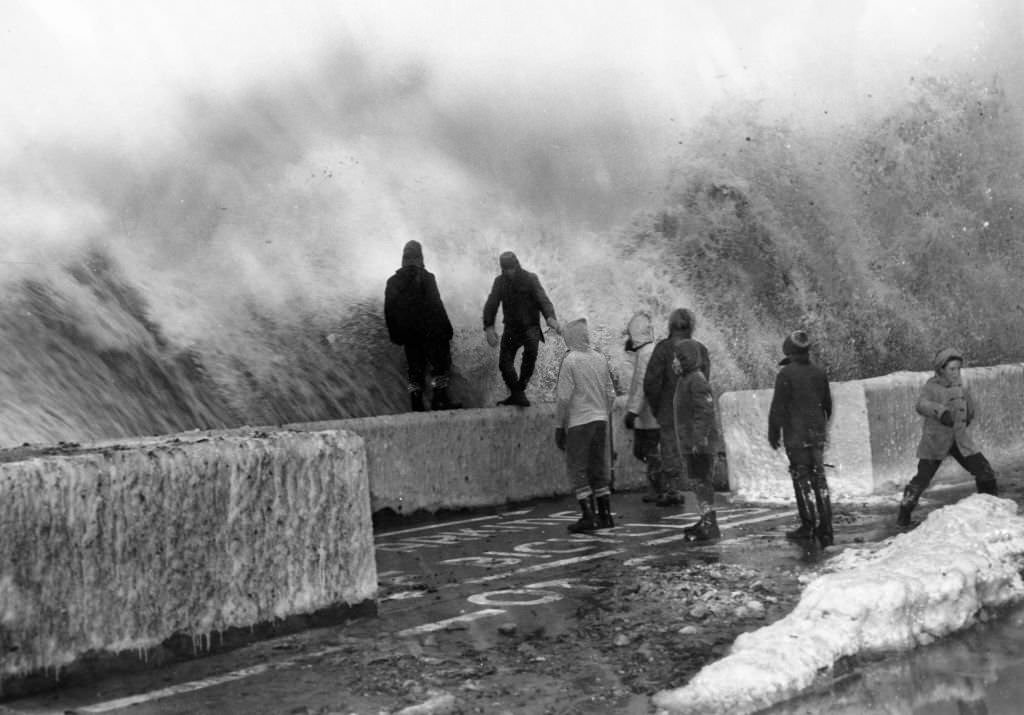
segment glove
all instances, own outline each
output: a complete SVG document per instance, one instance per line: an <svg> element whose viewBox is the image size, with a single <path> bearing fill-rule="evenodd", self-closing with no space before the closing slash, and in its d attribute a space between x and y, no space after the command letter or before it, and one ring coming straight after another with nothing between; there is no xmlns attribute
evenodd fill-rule
<svg viewBox="0 0 1024 715"><path fill-rule="evenodd" d="M561 334L562 330L561 326L558 320L553 318L547 320L548 326L558 334Z"/></svg>
<svg viewBox="0 0 1024 715"><path fill-rule="evenodd" d="M486 339L490 347L494 348L498 345L499 339L492 325L485 328L485 333Z"/></svg>
<svg viewBox="0 0 1024 715"><path fill-rule="evenodd" d="M777 450L780 446L780 441L778 435L769 435L768 441L770 446L773 450Z"/></svg>
<svg viewBox="0 0 1024 715"><path fill-rule="evenodd" d="M555 443L558 449L563 451L565 450L566 434L565 429L561 427L555 428Z"/></svg>
<svg viewBox="0 0 1024 715"><path fill-rule="evenodd" d="M940 422L944 425L948 427L954 427L954 421L951 413L948 409L942 413L940 418Z"/></svg>
<svg viewBox="0 0 1024 715"><path fill-rule="evenodd" d="M626 428L631 430L635 429L635 422L637 417L637 413L631 412L627 412L624 419L624 423Z"/></svg>

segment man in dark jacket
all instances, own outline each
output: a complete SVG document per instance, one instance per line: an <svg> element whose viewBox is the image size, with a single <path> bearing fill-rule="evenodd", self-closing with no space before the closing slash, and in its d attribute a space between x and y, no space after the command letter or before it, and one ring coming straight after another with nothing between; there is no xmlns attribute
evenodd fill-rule
<svg viewBox="0 0 1024 715"><path fill-rule="evenodd" d="M683 462L677 446L675 419L673 404L678 376L673 366L675 356L674 343L679 340L692 339L696 321L693 313L686 309L676 309L670 314L668 324L669 336L656 344L650 357L644 377L643 386L644 395L660 428L660 440L662 477L659 484L663 491L656 503L660 506L673 506L683 504ZM697 342L700 359L699 369L707 380L710 375L710 362L707 348L701 343Z"/></svg>
<svg viewBox="0 0 1024 715"><path fill-rule="evenodd" d="M536 274L523 269L514 253L505 251L499 258L501 274L495 278L483 310L483 326L489 346L495 347L499 341L494 327L499 303L502 307L504 328L500 340L499 369L510 394L505 400L499 401L498 405L530 406L525 391L534 371L540 343L544 340L540 325L541 314L549 327L559 333L561 329L553 307ZM523 351L519 375L516 374L514 361L520 347Z"/></svg>
<svg viewBox="0 0 1024 715"><path fill-rule="evenodd" d="M718 441L716 415L712 390L701 368L706 359L704 345L692 339L682 339L674 343L678 377L673 403L676 441L679 454L686 460L688 474L693 484L697 499L697 510L700 516L698 522L682 530L689 541L707 541L720 538L714 501L715 493L712 476L716 446Z"/></svg>
<svg viewBox="0 0 1024 715"><path fill-rule="evenodd" d="M438 290L435 276L425 269L421 244L412 239L404 245L401 266L386 282L385 299L385 318L391 342L404 347L407 364L408 386L413 411L424 411L423 395L428 363L431 368L433 391L430 408L437 410L460 408L461 404L452 402L448 393L451 367L450 342L453 336L453 329Z"/></svg>
<svg viewBox="0 0 1024 715"><path fill-rule="evenodd" d="M824 470L823 456L832 409L832 402L829 382L824 370L810 362L810 338L804 330L797 330L785 338L783 345L784 358L776 378L769 416L768 441L773 450L784 444L788 457L801 526L786 533L787 538L797 540L815 537L823 547L833 544L832 514L829 490Z"/></svg>

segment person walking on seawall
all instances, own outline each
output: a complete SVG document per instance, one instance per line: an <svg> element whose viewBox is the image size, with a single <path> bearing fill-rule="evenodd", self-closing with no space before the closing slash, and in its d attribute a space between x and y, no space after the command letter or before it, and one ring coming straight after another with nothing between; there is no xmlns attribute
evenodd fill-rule
<svg viewBox="0 0 1024 715"><path fill-rule="evenodd" d="M686 309L676 309L670 314L668 324L669 336L655 344L643 380L643 392L660 429L659 439L662 471L659 485L662 491L656 503L660 506L683 505L682 473L683 467L681 456L678 452L675 432L673 403L678 376L673 368L675 357L674 342L681 339L692 339L696 321L692 312ZM697 340L701 356L700 370L706 379L710 380L710 361L707 348Z"/></svg>
<svg viewBox="0 0 1024 715"><path fill-rule="evenodd" d="M645 502L656 502L663 493L659 442L660 428L643 391L643 381L654 347L653 327L650 316L644 312L637 312L627 324L625 351L634 358L634 368L626 404L625 427L633 432L633 455L645 464L648 491L641 499Z"/></svg>
<svg viewBox="0 0 1024 715"><path fill-rule="evenodd" d="M897 520L899 526L910 526L911 514L921 495L927 488L945 457L951 456L974 477L978 492L998 496L997 478L989 462L976 446L969 429L975 415L975 403L969 388L962 382L961 371L964 361L961 351L948 347L937 353L933 362L935 373L921 388L915 410L923 416L922 435L917 451L918 462L917 473L906 486L900 503Z"/></svg>
<svg viewBox="0 0 1024 715"><path fill-rule="evenodd" d="M784 358L780 362L769 413L768 440L773 450L785 445L801 525L785 534L788 539L797 540L816 538L823 548L833 544L832 512L829 489L824 469L824 450L833 407L829 382L824 370L810 361L811 340L806 331L798 330L785 337L782 348Z"/></svg>
<svg viewBox="0 0 1024 715"><path fill-rule="evenodd" d="M386 281L385 296L385 317L390 339L393 343L404 347L407 364L407 386L413 411L425 411L423 399L428 364L433 372L431 410L458 409L462 404L453 402L449 395L450 372L451 368L450 343L453 336L453 329L438 290L435 276L425 269L421 243L412 239L403 247L402 266Z"/></svg>
<svg viewBox="0 0 1024 715"><path fill-rule="evenodd" d="M540 343L545 339L540 327L540 316L544 317L549 327L557 332L562 332L553 307L537 275L522 268L515 254L509 250L498 257L501 273L495 279L483 309L483 324L487 342L493 349L499 342L494 326L499 303L502 307L504 328L500 340L499 371L510 393L506 399L499 401L499 405L529 406L526 389L534 371ZM519 375L515 370L515 357L521 347L523 351Z"/></svg>
<svg viewBox="0 0 1024 715"><path fill-rule="evenodd" d="M605 356L590 347L587 320L582 318L568 322L562 334L569 351L563 358L559 371L556 390L556 419L555 440L558 448L565 451L567 470L572 488L580 506L581 518L567 528L572 533L589 532L614 526L610 503L610 484L607 443L609 414L615 401L615 391Z"/></svg>
<svg viewBox="0 0 1024 715"><path fill-rule="evenodd" d="M719 538L720 534L714 503L715 493L712 477L715 451L718 440L714 400L711 387L701 369L703 360L702 345L693 339L680 339L673 344L678 367L678 377L673 402L675 436L678 452L686 459L689 477L694 484L697 500L697 510L700 516L698 522L682 530L688 541L707 541Z"/></svg>

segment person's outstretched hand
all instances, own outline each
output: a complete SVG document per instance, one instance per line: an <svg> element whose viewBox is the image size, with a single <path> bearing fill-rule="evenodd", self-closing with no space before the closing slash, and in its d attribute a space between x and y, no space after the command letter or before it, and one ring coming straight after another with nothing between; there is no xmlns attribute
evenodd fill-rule
<svg viewBox="0 0 1024 715"><path fill-rule="evenodd" d="M562 333L561 323L555 318L547 319L548 326L558 334Z"/></svg>
<svg viewBox="0 0 1024 715"><path fill-rule="evenodd" d="M485 328L485 335L489 346L493 348L497 346L499 342L499 339L497 335L493 326L488 326L490 327Z"/></svg>

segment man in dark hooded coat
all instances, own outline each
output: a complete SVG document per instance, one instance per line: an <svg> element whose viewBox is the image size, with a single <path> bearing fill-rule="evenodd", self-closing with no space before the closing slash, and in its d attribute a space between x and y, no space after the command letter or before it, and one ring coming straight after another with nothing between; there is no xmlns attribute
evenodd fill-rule
<svg viewBox="0 0 1024 715"><path fill-rule="evenodd" d="M540 316L544 317L549 327L557 332L561 330L554 308L536 274L523 269L514 253L508 250L499 256L500 273L495 279L483 309L483 325L488 343L492 348L498 345L499 340L494 327L499 303L502 307L504 328L500 339L499 370L510 393L499 405L529 406L526 389L534 371L540 344L544 339L540 326ZM519 375L515 370L515 356L521 347L523 352Z"/></svg>
<svg viewBox="0 0 1024 715"><path fill-rule="evenodd" d="M439 410L460 408L460 404L450 401L449 390L451 364L450 343L453 336L453 329L438 290L435 276L425 269L421 244L412 239L404 245L401 267L386 281L385 300L385 318L391 342L404 347L407 364L408 387L413 411L424 411L423 395L426 382L427 366L431 368L433 389L430 409Z"/></svg>

